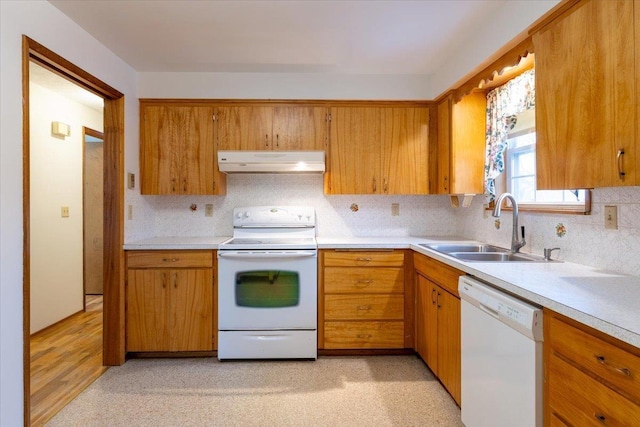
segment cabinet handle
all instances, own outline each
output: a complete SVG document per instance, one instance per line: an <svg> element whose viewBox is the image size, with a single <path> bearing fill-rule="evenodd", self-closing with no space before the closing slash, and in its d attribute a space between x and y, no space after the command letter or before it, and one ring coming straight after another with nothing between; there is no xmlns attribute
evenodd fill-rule
<svg viewBox="0 0 640 427"><path fill-rule="evenodd" d="M166 273L163 273L162 276L162 288L166 288Z"/></svg>
<svg viewBox="0 0 640 427"><path fill-rule="evenodd" d="M177 273L174 273L174 288L177 288Z"/></svg>
<svg viewBox="0 0 640 427"><path fill-rule="evenodd" d="M175 193L176 189L176 180L177 179L173 178L171 180L171 192L174 193Z"/></svg>
<svg viewBox="0 0 640 427"><path fill-rule="evenodd" d="M631 377L631 371L627 368L621 368L615 367L609 364L606 360L604 356L596 355L594 355L594 356L598 362L607 368L623 375Z"/></svg>
<svg viewBox="0 0 640 427"><path fill-rule="evenodd" d="M373 179L373 189L372 187L374 194L377 190L377 182L375 176Z"/></svg>
<svg viewBox="0 0 640 427"><path fill-rule="evenodd" d="M265 147L269 147L268 138L268 134L265 134Z"/></svg>
<svg viewBox="0 0 640 427"><path fill-rule="evenodd" d="M359 311L367 311L372 309L371 305L359 305L355 308Z"/></svg>
<svg viewBox="0 0 640 427"><path fill-rule="evenodd" d="M625 173L623 170L623 157L625 153L624 149L619 149L617 153L617 162L619 178L624 181Z"/></svg>
<svg viewBox="0 0 640 427"><path fill-rule="evenodd" d="M443 180L443 187L444 191L448 191L448 177L444 177Z"/></svg>
<svg viewBox="0 0 640 427"><path fill-rule="evenodd" d="M363 339L367 339L372 337L372 335L370 334L357 334L357 338Z"/></svg>
<svg viewBox="0 0 640 427"><path fill-rule="evenodd" d="M387 179L385 179L387 178L383 179L383 189L384 193L387 193L388 192L388 188Z"/></svg>
<svg viewBox="0 0 640 427"><path fill-rule="evenodd" d="M179 258L175 258L175 257L173 258L163 258L163 262L175 262L179 261Z"/></svg>
<svg viewBox="0 0 640 427"><path fill-rule="evenodd" d="M371 257L357 257L356 260L358 262L370 262L372 260Z"/></svg>
<svg viewBox="0 0 640 427"><path fill-rule="evenodd" d="M187 190L187 180L185 179L183 179L182 185L183 189L182 187L183 192L186 192Z"/></svg>
<svg viewBox="0 0 640 427"><path fill-rule="evenodd" d="M358 288L364 288L370 285L374 281L371 279L367 279L369 280L359 280L357 281L355 286Z"/></svg>
<svg viewBox="0 0 640 427"><path fill-rule="evenodd" d="M606 421L606 417L604 415L596 413L594 416L598 421L604 424Z"/></svg>
<svg viewBox="0 0 640 427"><path fill-rule="evenodd" d="M436 290L434 289L433 288L431 294L432 304L436 305L434 304L436 304L436 300L435 296Z"/></svg>
<svg viewBox="0 0 640 427"><path fill-rule="evenodd" d="M279 147L279 134L276 134L276 147Z"/></svg>
<svg viewBox="0 0 640 427"><path fill-rule="evenodd" d="M441 293L439 292L437 292L437 300L436 298L437 304L437 308L441 308L440 299Z"/></svg>

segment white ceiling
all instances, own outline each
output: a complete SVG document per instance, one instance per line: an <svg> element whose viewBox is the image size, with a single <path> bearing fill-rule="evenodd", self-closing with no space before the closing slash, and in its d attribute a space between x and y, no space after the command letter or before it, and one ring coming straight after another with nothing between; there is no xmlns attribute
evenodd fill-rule
<svg viewBox="0 0 640 427"><path fill-rule="evenodd" d="M138 0L104 1L50 0L50 2L139 72L237 72L429 75L439 68L449 53L469 40L473 33L505 0L418 0L410 1L300 0L158 1Z"/></svg>
<svg viewBox="0 0 640 427"><path fill-rule="evenodd" d="M31 61L29 65L29 81L45 88L74 101L100 112L103 111L104 102L103 98L88 91L66 79Z"/></svg>

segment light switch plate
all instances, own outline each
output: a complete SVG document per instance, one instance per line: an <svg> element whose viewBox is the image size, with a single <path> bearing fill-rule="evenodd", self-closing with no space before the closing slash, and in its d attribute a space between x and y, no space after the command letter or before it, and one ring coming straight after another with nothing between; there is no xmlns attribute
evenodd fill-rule
<svg viewBox="0 0 640 427"><path fill-rule="evenodd" d="M605 222L605 229L618 229L617 206L604 206Z"/></svg>
<svg viewBox="0 0 640 427"><path fill-rule="evenodd" d="M208 217L212 217L213 215L213 204L205 204L205 216Z"/></svg>
<svg viewBox="0 0 640 427"><path fill-rule="evenodd" d="M62 206L61 209L61 217L64 218L68 218L70 214L69 213L69 207L67 206Z"/></svg>
<svg viewBox="0 0 640 427"><path fill-rule="evenodd" d="M392 203L391 206L391 215L394 216L399 216L400 214L400 208L399 203Z"/></svg>
<svg viewBox="0 0 640 427"><path fill-rule="evenodd" d="M128 173L127 176L127 185L128 189L134 189L135 187L135 174L133 173Z"/></svg>

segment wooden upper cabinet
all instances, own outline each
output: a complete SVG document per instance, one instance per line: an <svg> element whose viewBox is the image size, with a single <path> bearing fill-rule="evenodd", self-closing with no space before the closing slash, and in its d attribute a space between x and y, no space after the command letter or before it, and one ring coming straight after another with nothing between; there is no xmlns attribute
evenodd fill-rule
<svg viewBox="0 0 640 427"><path fill-rule="evenodd" d="M328 122L327 118L328 110L324 107L302 106L277 106L273 108L273 137L272 148L275 150L292 151L317 150L325 150L328 137Z"/></svg>
<svg viewBox="0 0 640 427"><path fill-rule="evenodd" d="M634 8L637 32L639 2L626 0L585 0L577 3L563 15L542 26L533 35L535 50L536 88L537 174L538 189L588 188L609 186L638 185L640 176L637 172L638 94L636 88L639 70L634 67L634 56L638 56L637 33L634 40ZM623 150L625 155L617 156Z"/></svg>
<svg viewBox="0 0 640 427"><path fill-rule="evenodd" d="M438 165L436 190L438 194L482 194L484 190L484 184L486 113L486 97L484 93L479 92L466 95L455 104L451 94L440 101L437 107L437 118L438 130L437 145Z"/></svg>
<svg viewBox="0 0 640 427"><path fill-rule="evenodd" d="M217 125L216 134L217 150L271 150L271 145L272 123L273 109L270 107L248 106L225 106L216 108L216 117Z"/></svg>
<svg viewBox="0 0 640 427"><path fill-rule="evenodd" d="M428 172L429 156L429 110L425 108L385 108L383 115L383 132L381 156L382 160L382 194L429 194L429 176Z"/></svg>
<svg viewBox="0 0 640 427"><path fill-rule="evenodd" d="M212 106L169 104L155 104L140 101L140 149L141 193L145 195L168 195L191 194L195 195L214 194L225 194L224 178L219 175L214 157L214 137L213 110Z"/></svg>
<svg viewBox="0 0 640 427"><path fill-rule="evenodd" d="M429 185L428 174L428 138L429 110L425 107L392 107L347 106L331 108L331 123L329 161L325 192L329 194L427 194Z"/></svg>
<svg viewBox="0 0 640 427"><path fill-rule="evenodd" d="M380 179L381 164L382 108L370 107L332 107L331 112L331 129L329 163L329 189L328 194L380 194L382 186Z"/></svg>
<svg viewBox="0 0 640 427"><path fill-rule="evenodd" d="M327 108L301 105L291 106L263 106L244 105L240 106L219 106L216 111L217 125L217 150L276 150L287 151L324 150L327 138Z"/></svg>

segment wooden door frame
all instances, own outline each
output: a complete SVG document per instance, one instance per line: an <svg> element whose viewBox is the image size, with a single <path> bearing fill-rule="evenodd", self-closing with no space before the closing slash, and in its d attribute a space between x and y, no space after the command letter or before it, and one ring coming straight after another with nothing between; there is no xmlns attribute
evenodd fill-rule
<svg viewBox="0 0 640 427"><path fill-rule="evenodd" d="M27 36L23 34L22 42L23 142L23 377L24 399L24 425L30 425L30 127L29 104L29 62L33 61L53 72L103 98L104 102L104 247L104 278L103 365L121 365L125 362L124 329L124 194L124 95L120 92Z"/></svg>

